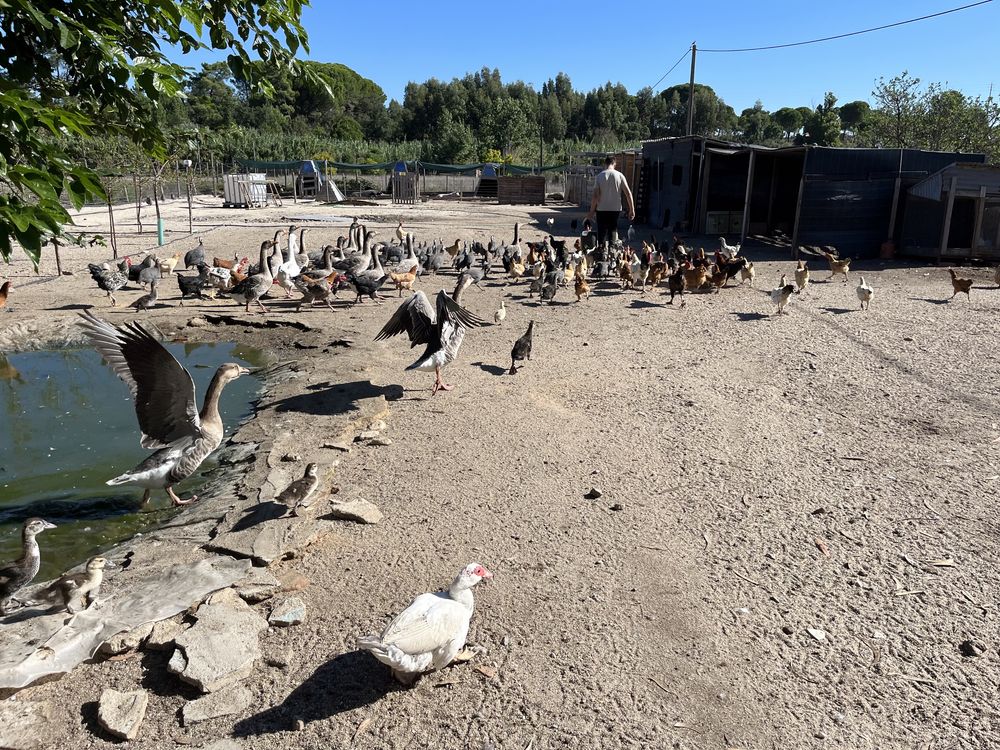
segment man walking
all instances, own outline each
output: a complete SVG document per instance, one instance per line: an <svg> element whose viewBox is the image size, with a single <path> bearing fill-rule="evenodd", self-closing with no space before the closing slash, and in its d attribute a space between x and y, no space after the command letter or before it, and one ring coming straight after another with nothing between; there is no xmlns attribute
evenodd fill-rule
<svg viewBox="0 0 1000 750"><path fill-rule="evenodd" d="M614 156L608 156L605 161L606 169L598 174L594 185L588 218L596 216L597 224L597 243L614 242L618 240L617 229L618 219L623 207L623 197L627 207L629 221L634 220L635 216L633 197L624 175L616 170L616 161Z"/></svg>

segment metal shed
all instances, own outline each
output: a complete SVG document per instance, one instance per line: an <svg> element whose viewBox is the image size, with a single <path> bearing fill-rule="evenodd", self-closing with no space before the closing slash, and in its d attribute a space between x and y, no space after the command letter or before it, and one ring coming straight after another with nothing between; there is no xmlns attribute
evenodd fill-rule
<svg viewBox="0 0 1000 750"><path fill-rule="evenodd" d="M803 146L776 148L733 143L704 137L682 137L643 142L644 159L649 166L647 200L649 222L655 226L699 234L717 234L743 238L750 234L788 237L794 249L801 244L832 245L857 257L878 255L883 242L890 238L900 247L909 188L955 162L983 164L985 155L933 152L910 149L864 149ZM983 227L992 228L992 214L984 208Z"/></svg>
<svg viewBox="0 0 1000 750"><path fill-rule="evenodd" d="M913 185L906 196L901 248L909 254L939 259L969 259L994 260L1000 258L1000 167L974 163L952 163Z"/></svg>

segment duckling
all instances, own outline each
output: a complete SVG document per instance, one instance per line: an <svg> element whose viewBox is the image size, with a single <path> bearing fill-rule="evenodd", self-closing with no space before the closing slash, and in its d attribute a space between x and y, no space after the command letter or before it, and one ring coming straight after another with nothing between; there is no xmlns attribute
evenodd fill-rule
<svg viewBox="0 0 1000 750"><path fill-rule="evenodd" d="M501 324L506 317L506 311L505 304L504 300L501 300L499 309L495 312L494 316L494 320L497 325Z"/></svg>
<svg viewBox="0 0 1000 750"><path fill-rule="evenodd" d="M39 592L35 598L40 601L50 601L59 600L71 614L90 607L99 595L106 567L114 567L112 563L103 556L95 556L88 561L84 572L64 575Z"/></svg>
<svg viewBox="0 0 1000 750"><path fill-rule="evenodd" d="M309 504L309 499L315 491L319 483L318 474L318 467L316 463L308 463L303 477L292 482L275 498L275 502L282 503L288 506L290 510L290 515L295 516L299 508L306 508Z"/></svg>
<svg viewBox="0 0 1000 750"><path fill-rule="evenodd" d="M809 270L805 261L799 260L794 276L797 287L799 292L805 290L808 285L810 276L809 274Z"/></svg>
<svg viewBox="0 0 1000 750"><path fill-rule="evenodd" d="M874 291L865 281L864 277L860 276L860 283L856 289L856 293L861 305L861 309L864 310L866 306L870 309L870 301L873 295Z"/></svg>
<svg viewBox="0 0 1000 750"><path fill-rule="evenodd" d="M44 530L56 528L56 526L40 518L30 518L25 521L22 530L22 554L20 558L12 563L0 568L0 615L8 613L10 602L15 601L14 595L33 580L40 568L40 551L35 537Z"/></svg>
<svg viewBox="0 0 1000 750"><path fill-rule="evenodd" d="M156 306L157 300L157 286L159 282L159 278L154 278L150 280L150 290L149 294L144 295L132 302L129 307L139 311L148 310Z"/></svg>

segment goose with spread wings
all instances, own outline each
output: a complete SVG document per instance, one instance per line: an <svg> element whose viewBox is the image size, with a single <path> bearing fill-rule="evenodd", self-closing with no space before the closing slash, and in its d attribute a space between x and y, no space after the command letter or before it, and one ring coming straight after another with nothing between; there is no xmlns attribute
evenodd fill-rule
<svg viewBox="0 0 1000 750"><path fill-rule="evenodd" d="M164 489L174 505L186 505L196 501L197 495L183 501L173 490L174 485L193 475L202 463L222 442L224 427L219 411L219 399L225 385L250 371L235 363L225 363L218 368L209 385L201 411L197 407L195 385L191 375L163 345L137 321L116 327L87 311L81 314L82 324L95 347L112 370L129 387L134 401L141 433L140 445L155 452L133 469L107 481L108 485L131 485L144 487L143 503L147 502L153 489Z"/></svg>
<svg viewBox="0 0 1000 750"><path fill-rule="evenodd" d="M466 328L487 326L486 322L461 306L458 301L461 290L461 284L450 297L444 290L439 291L433 308L424 291L418 291L401 305L377 335L375 340L382 340L406 332L411 342L411 348L421 344L427 345L424 353L406 370L435 371L436 379L432 395L439 390L451 390L453 386L442 382L441 369L455 360L464 337Z"/></svg>

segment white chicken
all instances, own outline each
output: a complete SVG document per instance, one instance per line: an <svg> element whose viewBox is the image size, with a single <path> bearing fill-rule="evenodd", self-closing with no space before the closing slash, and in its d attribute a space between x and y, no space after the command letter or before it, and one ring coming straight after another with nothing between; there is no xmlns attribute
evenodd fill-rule
<svg viewBox="0 0 1000 750"><path fill-rule="evenodd" d="M866 309L866 305L870 310L870 301L875 290L869 285L868 285L863 276L860 279L860 283L856 288L856 293L861 305L862 310Z"/></svg>
<svg viewBox="0 0 1000 750"><path fill-rule="evenodd" d="M499 325L506 318L506 313L505 302L501 298L499 309L495 312L494 317L495 323Z"/></svg>
<svg viewBox="0 0 1000 750"><path fill-rule="evenodd" d="M482 580L492 580L493 574L478 563L471 563L462 569L446 591L420 594L407 608L393 619L380 636L365 636L358 639L358 648L369 651L379 661L390 667L395 678L404 685L410 685L423 673L444 668L458 658L467 660L468 656L463 653L474 608L472 589Z"/></svg>
<svg viewBox="0 0 1000 750"><path fill-rule="evenodd" d="M729 245L726 241L725 237L720 236L720 242L721 252L728 255L730 258L734 258L739 255L741 248L741 243L737 243L734 245Z"/></svg>
<svg viewBox="0 0 1000 750"><path fill-rule="evenodd" d="M782 314L784 308L787 304L792 293L796 293L796 289L795 284L786 284L786 276L782 274L779 286L769 292L772 303L777 306L777 314Z"/></svg>

